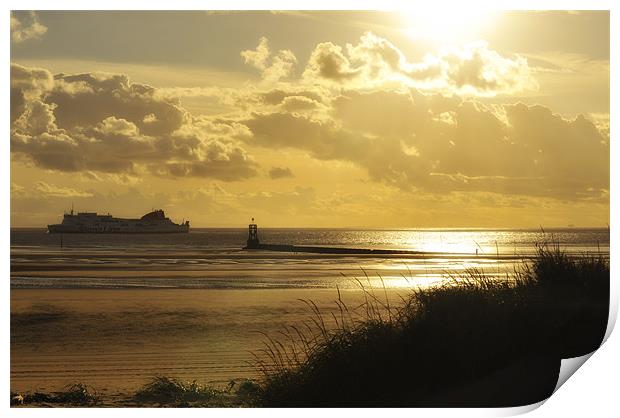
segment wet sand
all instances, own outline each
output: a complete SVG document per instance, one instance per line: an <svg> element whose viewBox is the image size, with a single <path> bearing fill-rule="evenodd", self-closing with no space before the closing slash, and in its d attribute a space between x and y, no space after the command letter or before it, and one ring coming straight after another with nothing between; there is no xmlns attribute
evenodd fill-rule
<svg viewBox="0 0 620 418"><path fill-rule="evenodd" d="M66 238L61 248L56 238L38 229L12 229L11 234L11 390L17 392L52 392L78 382L91 386L109 401L117 402L133 392L157 374L225 387L231 379L256 378L258 372L247 362L252 360L251 352L261 349L264 338L258 331L274 336L286 326L298 324L308 317L308 309L298 298L313 299L325 315L336 311L337 285L346 304L355 306L362 302L363 296L353 278L366 279L383 298L382 284L387 285L389 298L395 303L413 287L437 284L468 269L480 269L493 278L503 279L531 253L538 233L523 231L418 231L264 230L265 242L288 242L303 246L320 245L373 248L405 248L444 252L433 255L318 254L239 250L241 243L245 242L245 230L205 230L163 239L152 236L93 236L86 234ZM608 255L608 230L564 231L561 242L569 244L575 254L601 247Z"/></svg>
<svg viewBox="0 0 620 418"><path fill-rule="evenodd" d="M258 331L274 336L286 325L298 324L306 319L309 311L298 298L311 299L325 312L336 311L337 292L333 289L83 289L11 289L11 390L15 392L34 391L50 392L62 389L67 384L82 382L93 387L107 398L117 393L132 393L156 374L224 386L232 379L257 378L257 372L249 363L252 359L251 351L260 350L264 338ZM356 306L363 300L362 292L356 290L342 290L342 299L349 306ZM389 290L389 298L395 301L408 290Z"/></svg>

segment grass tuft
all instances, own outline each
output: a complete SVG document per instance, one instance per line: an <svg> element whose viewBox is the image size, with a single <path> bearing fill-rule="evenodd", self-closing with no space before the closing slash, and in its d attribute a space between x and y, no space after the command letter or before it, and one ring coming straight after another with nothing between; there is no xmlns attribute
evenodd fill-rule
<svg viewBox="0 0 620 418"><path fill-rule="evenodd" d="M572 256L564 253L558 245L538 244L536 258L502 280L489 276L481 269L469 269L438 287L414 290L398 307L390 304L384 287L383 295L377 295L373 288L356 279L364 295L364 302L358 307L347 307L339 297L337 303L340 315L325 316L312 301L302 301L308 308L309 318L303 326L286 328L277 336L265 335L265 348L255 354L255 365L262 373L261 390L256 392L258 406L332 406L516 406L540 401L551 394L555 386L560 359L587 354L600 346L606 328L609 300L609 261L601 255ZM371 283L365 271L366 282Z"/></svg>
<svg viewBox="0 0 620 418"><path fill-rule="evenodd" d="M221 400L224 392L209 386L198 384L195 380L191 382L187 382L173 378L161 376L157 376L135 393L134 398L137 402L146 403L169 404L176 404L179 406L184 406L183 404L195 403L199 402L203 403L207 403Z"/></svg>
<svg viewBox="0 0 620 418"><path fill-rule="evenodd" d="M33 404L57 404L73 406L95 406L99 404L100 400L99 394L92 388L82 383L75 383L66 386L62 391L50 393L44 393L38 392L22 394L11 393L11 405L15 406Z"/></svg>
<svg viewBox="0 0 620 418"><path fill-rule="evenodd" d="M100 398L97 392L90 387L82 383L77 383L66 386L64 391L56 393L56 401L60 403L76 405L95 405L99 402Z"/></svg>

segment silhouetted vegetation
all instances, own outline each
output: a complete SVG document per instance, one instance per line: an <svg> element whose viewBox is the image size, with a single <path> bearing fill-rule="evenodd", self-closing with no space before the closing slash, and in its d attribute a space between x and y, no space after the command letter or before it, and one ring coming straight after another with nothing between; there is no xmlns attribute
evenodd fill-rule
<svg viewBox="0 0 620 418"><path fill-rule="evenodd" d="M95 406L99 405L133 407L236 407L253 406L261 387L252 380L245 379L238 381L232 380L226 389L211 386L164 376L156 376L133 394L118 394L112 399L105 399L91 388L81 383L69 385L61 392L44 393L40 392L21 394L11 392L11 406Z"/></svg>
<svg viewBox="0 0 620 418"><path fill-rule="evenodd" d="M256 397L259 386L251 380L243 380L239 383L234 380L230 382L226 390L203 384L199 384L195 381L189 382L167 377L157 376L135 393L132 398L136 405L143 406L149 405L179 407L217 407L250 406Z"/></svg>
<svg viewBox="0 0 620 418"><path fill-rule="evenodd" d="M536 260L502 280L491 279L481 270L469 269L464 277L451 277L450 282L435 288L416 290L397 307L391 306L387 297L359 283L365 295L365 304L355 309L348 308L339 298L337 302L340 314L327 319L311 301L305 301L313 315L305 326L285 328L279 337L268 336L264 350L256 355L256 365L263 373L263 384L255 402L263 406L516 406L537 402L551 395L556 383L561 359L583 355L595 350L601 344L606 328L609 299L609 265L607 259L599 255L569 256L556 245L539 245Z"/></svg>
<svg viewBox="0 0 620 418"><path fill-rule="evenodd" d="M167 377L158 376L139 390L134 396L136 400L144 402L154 402L164 404L176 403L203 402L211 401L219 396L220 392L212 388L196 383L196 381L190 382L185 382Z"/></svg>
<svg viewBox="0 0 620 418"><path fill-rule="evenodd" d="M385 288L377 290L357 279L365 300L360 306L350 307L343 303L338 290L337 313L327 317L312 301L304 300L309 312L308 320L301 326L292 325L283 329L278 336L265 336L265 349L255 355L255 366L263 373L260 385L250 380L231 381L227 390L162 376L154 378L126 400L125 406L218 407L244 406L292 407L445 406L518 406L540 401L551 395L556 383L561 359L587 354L600 346L606 329L609 303L609 260L601 255L570 256L555 245L544 244L537 247L537 258L501 280L491 278L482 270L470 269L463 275L449 277L449 281L437 287L415 290L398 304L391 304ZM33 405L91 406L100 403L99 395L83 383L67 386L63 392L24 394L11 393L11 405Z"/></svg>

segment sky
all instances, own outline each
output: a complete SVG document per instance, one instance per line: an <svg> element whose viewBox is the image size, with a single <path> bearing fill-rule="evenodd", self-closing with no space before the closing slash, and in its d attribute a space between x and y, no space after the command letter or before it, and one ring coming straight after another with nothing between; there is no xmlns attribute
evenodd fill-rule
<svg viewBox="0 0 620 418"><path fill-rule="evenodd" d="M553 11L484 12L467 9L446 11L429 8L394 12L350 11L225 12L191 11L184 12L20 11L11 12L11 226L41 226L59 222L65 210L92 211L136 218L154 208L162 208L173 221L189 220L194 227L244 227L252 217L265 227L423 228L428 227L606 227L609 222L609 13L604 11Z"/></svg>

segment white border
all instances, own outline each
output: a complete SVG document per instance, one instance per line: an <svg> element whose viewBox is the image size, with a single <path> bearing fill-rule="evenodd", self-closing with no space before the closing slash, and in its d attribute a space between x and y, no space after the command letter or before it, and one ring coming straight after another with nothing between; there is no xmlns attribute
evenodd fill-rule
<svg viewBox="0 0 620 418"><path fill-rule="evenodd" d="M176 0L172 2L144 2L132 0L108 0L104 2L85 2L81 0L49 1L40 0L4 1L2 54L5 64L1 68L3 76L2 115L9 115L9 81L10 41L8 24L10 9L33 10L58 9L81 9L108 10L112 9L239 10L261 9L266 10L395 10L429 4L429 0L422 1L368 0L305 0L301 1L263 0L259 2L248 0L207 1L191 0ZM3 370L0 391L5 397L4 408L9 416L82 416L107 417L111 414L123 416L145 415L159 417L179 414L202 417L206 414L231 417L251 414L258 417L285 416L292 414L310 417L323 411L309 409L285 410L251 409L201 410L181 409L121 409L115 410L91 409L87 411L80 409L8 409L9 378L8 367L10 363L9 333L10 221L10 182L8 120L6 116L1 119L3 137L0 147L2 151L2 204L0 210L2 249L4 255L0 258L4 274L2 280L2 346ZM578 376L572 378L540 408L533 412L532 416L560 416L564 417L601 416L613 416L618 410L616 381L620 368L616 353L620 353L618 336L612 335L600 350L594 353L587 366L578 372ZM611 161L618 161L618 148L615 144L615 124L617 120L617 75L613 72L617 67L617 41L620 37L616 3L612 1L595 0L591 1L573 0L554 1L546 0L494 1L466 0L468 7L487 9L526 10L542 9L575 10L583 9L611 10ZM484 409L391 409L385 413L397 416L502 416L526 412L532 408ZM608 334L616 320L618 306L617 263L611 262L612 298ZM618 169L611 164L611 181L610 224L614 226L620 209L616 192ZM336 414L349 413L368 415L383 412L369 409L365 410L328 410ZM612 260L616 257L617 230L611 228ZM433 7L450 7L452 3L463 3L457 1L431 0Z"/></svg>

